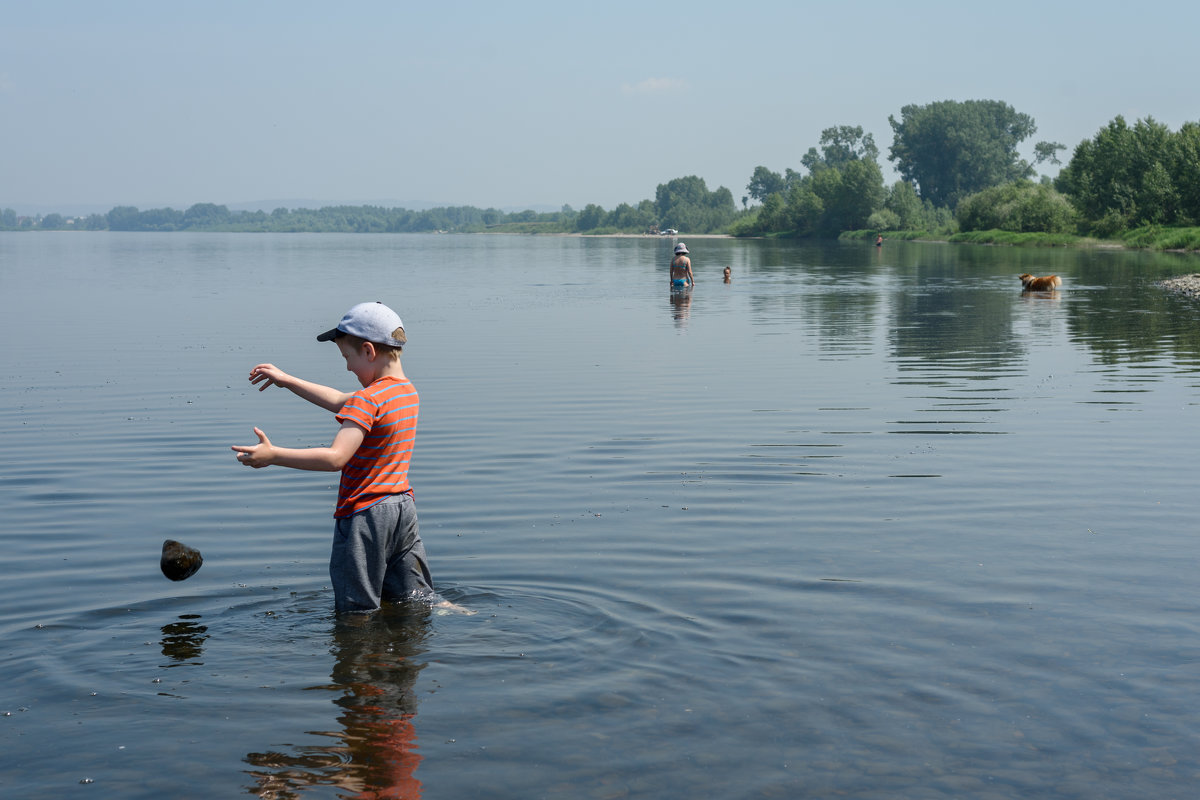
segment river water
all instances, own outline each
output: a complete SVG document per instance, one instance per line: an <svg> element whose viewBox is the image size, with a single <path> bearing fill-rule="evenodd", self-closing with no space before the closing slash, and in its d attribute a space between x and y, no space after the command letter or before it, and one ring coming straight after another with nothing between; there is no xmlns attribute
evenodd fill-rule
<svg viewBox="0 0 1200 800"><path fill-rule="evenodd" d="M669 239L427 235L0 233L0 305L9 335L0 355L0 548L0 793L5 797L773 798L1160 798L1192 796L1200 776L1196 443L1200 408L1200 306L1155 287L1154 280L1199 269L1192 256L943 245L690 240L698 285L690 295L668 291ZM410 339L403 362L423 401L411 477L437 590L473 615L396 605L366 619L335 620L327 572L335 475L241 468L228 447L252 441L255 424L285 446L326 445L335 429L330 415L277 388L260 394L245 378L263 360L319 383L357 388L334 347L314 341L353 303L378 299L399 311ZM158 570L159 549L168 537L199 548L206 563L192 579L172 584ZM1022 295L1017 274L1061 274L1065 285L1052 295Z"/></svg>

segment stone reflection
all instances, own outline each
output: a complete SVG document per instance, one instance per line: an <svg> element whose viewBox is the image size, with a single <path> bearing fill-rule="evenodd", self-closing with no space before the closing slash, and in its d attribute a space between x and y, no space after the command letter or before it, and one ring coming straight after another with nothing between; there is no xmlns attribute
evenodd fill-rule
<svg viewBox="0 0 1200 800"><path fill-rule="evenodd" d="M417 701L413 687L424 664L417 659L424 652L430 612L423 604L390 604L374 614L338 617L333 634L335 660L329 684L311 688L334 692L340 730L312 734L330 737L330 744L298 747L289 752L249 753L244 760L254 768L248 771L255 781L248 793L273 800L299 797L311 786L336 786L348 796L396 800L408 800L421 797L421 784L414 774L420 762L415 725Z"/></svg>
<svg viewBox="0 0 1200 800"><path fill-rule="evenodd" d="M173 662L163 665L169 667L184 664L202 664L203 646L208 637L207 626L198 623L202 616L193 614L180 615L178 621L162 626L161 650L163 654Z"/></svg>

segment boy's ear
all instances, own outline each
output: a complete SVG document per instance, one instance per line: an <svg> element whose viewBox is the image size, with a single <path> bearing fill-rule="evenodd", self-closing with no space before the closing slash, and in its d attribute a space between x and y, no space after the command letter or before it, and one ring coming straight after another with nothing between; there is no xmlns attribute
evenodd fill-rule
<svg viewBox="0 0 1200 800"><path fill-rule="evenodd" d="M374 361L378 353L375 343L368 341L364 341L362 345L362 352L365 358L369 361Z"/></svg>

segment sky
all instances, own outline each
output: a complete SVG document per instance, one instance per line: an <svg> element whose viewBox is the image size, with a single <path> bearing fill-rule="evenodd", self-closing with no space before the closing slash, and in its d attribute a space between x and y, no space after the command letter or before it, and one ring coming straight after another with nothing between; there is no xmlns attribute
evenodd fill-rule
<svg viewBox="0 0 1200 800"><path fill-rule="evenodd" d="M1037 140L1063 143L1062 160L1120 114L1129 122L1151 117L1173 129L1200 118L1200 62L1191 43L1200 27L1200 3L1147 0L1135 4L1111 2L805 2L801 0L582 3L367 0L336 3L210 0L199 3L59 1L7 3L0 22L0 207L27 213L105 211L117 205L184 209L195 203L297 207L334 204L403 206L463 205L510 210L637 204L670 179L697 174L710 188L728 187L739 204L755 166L802 171L801 158L829 126L858 125L875 138L887 182L899 178L887 157L902 107L946 100L999 100L1032 117L1039 129L1020 149L1030 161Z"/></svg>

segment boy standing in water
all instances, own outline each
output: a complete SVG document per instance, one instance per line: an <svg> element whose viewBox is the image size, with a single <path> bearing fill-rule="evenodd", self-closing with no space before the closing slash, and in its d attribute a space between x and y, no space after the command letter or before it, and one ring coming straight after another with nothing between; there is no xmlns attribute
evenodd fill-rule
<svg viewBox="0 0 1200 800"><path fill-rule="evenodd" d="M233 447L241 464L255 468L277 465L296 469L341 472L335 516L335 535L329 564L337 612L373 612L384 599L435 598L408 477L419 407L418 393L403 372L400 356L407 337L397 313L381 303L360 303L349 310L336 327L317 336L317 341L333 341L363 389L351 394L296 378L269 363L253 367L248 380L262 391L274 384L334 413L340 426L330 446L298 449L275 447L261 429L254 427L259 444Z"/></svg>

